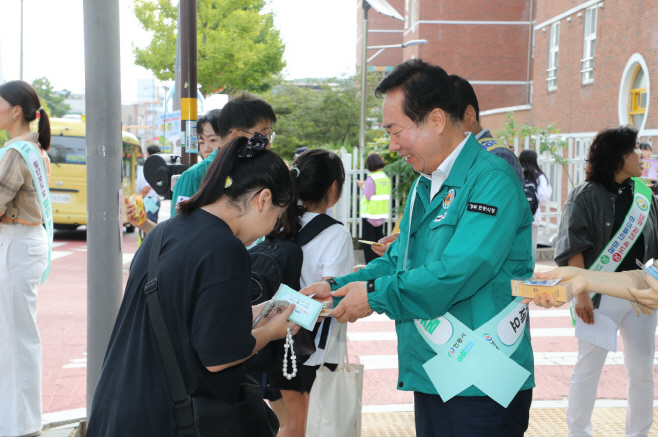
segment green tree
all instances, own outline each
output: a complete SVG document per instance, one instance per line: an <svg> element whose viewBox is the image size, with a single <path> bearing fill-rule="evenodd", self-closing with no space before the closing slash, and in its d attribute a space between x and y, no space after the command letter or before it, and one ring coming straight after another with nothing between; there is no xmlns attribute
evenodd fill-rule
<svg viewBox="0 0 658 437"><path fill-rule="evenodd" d="M283 58L284 45L280 37L279 31L274 26L272 13L264 13L265 0L205 0L197 2L198 82L204 95L211 94L214 90L224 88L232 95L239 90L262 92L270 88L275 81L278 74L285 66ZM143 28L152 34L152 41L144 48L132 47L136 58L135 63L151 71L159 80L170 80L174 78L173 69L176 51L177 7L171 0L134 0L134 11Z"/></svg>
<svg viewBox="0 0 658 437"><path fill-rule="evenodd" d="M32 84L40 98L42 102L42 105L52 117L58 118L66 115L71 108L69 105L63 102L71 95L70 91L62 92L54 91L53 86L45 76L34 80Z"/></svg>
<svg viewBox="0 0 658 437"><path fill-rule="evenodd" d="M339 149L344 146L350 153L359 141L360 107L360 93L354 77L339 79L334 78L315 80L281 82L263 96L273 107L277 116L277 122L275 126L276 138L273 144L273 149L286 159L291 159L297 147ZM371 94L368 98L368 118L381 119L379 107L381 102ZM377 135L375 130L368 129L366 139L372 139Z"/></svg>
<svg viewBox="0 0 658 437"><path fill-rule="evenodd" d="M545 127L541 127L520 123L515 120L514 113L506 113L505 123L502 129L496 132L497 139L507 145L513 145L515 137L522 141L528 136L533 143L538 142L539 146L538 154L548 152L555 161L562 166L572 187L575 186L571 175L569 171L569 161L563 155L563 150L567 145L567 141L556 135L562 131L554 125L549 125Z"/></svg>

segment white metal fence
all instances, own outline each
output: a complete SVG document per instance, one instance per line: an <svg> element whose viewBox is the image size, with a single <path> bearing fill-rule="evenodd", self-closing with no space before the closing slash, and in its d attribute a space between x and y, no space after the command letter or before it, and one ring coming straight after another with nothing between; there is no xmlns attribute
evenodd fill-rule
<svg viewBox="0 0 658 437"><path fill-rule="evenodd" d="M566 164L562 165L547 151L540 153L539 139L528 137L514 139L514 153L518 156L523 149L531 149L537 152L539 166L546 175L553 190L549 204L541 207L542 219L539 230L538 243L543 245L554 246L563 207L566 197L571 190L585 180L585 160L594 134L585 134L576 136L562 135L558 136L566 141L566 147L558 148L557 154L566 160Z"/></svg>
<svg viewBox="0 0 658 437"><path fill-rule="evenodd" d="M539 153L539 139L528 137L514 139L513 149L517 157L523 149L534 149L538 154L538 164L546 175L553 190L549 204L541 207L542 221L540 225L538 243L545 245L553 246L555 241L564 203L569 192L577 185L585 181L585 160L594 134L583 135L559 135L562 139L566 140L566 147L557 149L557 154L563 157L567 162L564 166L560 163L548 152ZM361 220L359 214L360 192L357 184L357 180L365 180L367 172L364 168L365 156L358 156L358 149L353 150L357 153L351 154L342 149L339 154L346 170L346 178L341 197L332 212L333 217L342 222L355 238L361 238ZM385 235L391 232L399 216L395 212L400 205L399 200L392 194L389 206L389 217L384 226ZM397 183L397 176L391 181L394 187Z"/></svg>
<svg viewBox="0 0 658 437"><path fill-rule="evenodd" d="M365 169L365 156L358 156L359 149L355 148L353 153L348 153L343 147L339 153L345 169L346 177L340 200L334 207L331 213L334 218L343 223L350 232L353 238L361 238L362 234L359 210L361 193L356 181L365 181L368 172ZM384 225L384 235L390 234L397 220L398 216L395 212L400 205L399 201L393 194L389 203L389 217ZM396 185L398 177L394 177L392 181L392 186Z"/></svg>

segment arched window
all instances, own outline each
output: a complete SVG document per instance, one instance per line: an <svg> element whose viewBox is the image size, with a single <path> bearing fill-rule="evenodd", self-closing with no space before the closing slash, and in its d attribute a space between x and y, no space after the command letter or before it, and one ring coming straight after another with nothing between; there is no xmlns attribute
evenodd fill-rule
<svg viewBox="0 0 658 437"><path fill-rule="evenodd" d="M629 97L629 121L632 126L639 128L642 126L646 114L647 98L647 84L646 75L641 66L638 66L634 74Z"/></svg>
<svg viewBox="0 0 658 437"><path fill-rule="evenodd" d="M623 71L619 90L618 109L619 123L623 125L627 124L632 126L641 131L644 130L650 105L650 81L649 70L646 62L642 55L635 53L629 59Z"/></svg>

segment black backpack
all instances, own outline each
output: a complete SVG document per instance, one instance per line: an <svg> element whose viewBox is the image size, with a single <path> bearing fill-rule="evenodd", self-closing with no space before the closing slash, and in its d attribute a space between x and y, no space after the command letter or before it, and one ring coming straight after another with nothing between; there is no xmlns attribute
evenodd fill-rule
<svg viewBox="0 0 658 437"><path fill-rule="evenodd" d="M523 187L525 194L530 206L531 213L534 215L536 212L539 206L537 195L537 188L535 184L527 179L525 179L524 187Z"/></svg>
<svg viewBox="0 0 658 437"><path fill-rule="evenodd" d="M251 294L252 306L272 299L282 283L296 290L300 289L300 282L303 254L301 247L307 244L323 231L333 225L342 223L325 214L319 214L308 223L292 240L275 233L268 234L263 242L249 249L251 264ZM249 370L263 372L267 372L274 363L275 348L283 349L283 340L278 340L267 345L243 364ZM314 338L310 331L302 330L295 336L296 340L294 344L296 354L299 358L309 355L315 351Z"/></svg>
<svg viewBox="0 0 658 437"><path fill-rule="evenodd" d="M263 242L249 249L251 265L251 296L252 306L271 299L283 283L296 290L300 289L300 279L303 260L303 253L301 248L330 226L342 223L325 214L320 214L314 218L291 240L275 233L268 234Z"/></svg>

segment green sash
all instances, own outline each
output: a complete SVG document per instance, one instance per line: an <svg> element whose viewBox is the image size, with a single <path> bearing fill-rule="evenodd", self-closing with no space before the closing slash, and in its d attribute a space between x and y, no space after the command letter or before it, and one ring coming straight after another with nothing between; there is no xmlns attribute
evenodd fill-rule
<svg viewBox="0 0 658 437"><path fill-rule="evenodd" d="M625 258L630 250L637 240L635 239L643 232L649 213L653 191L637 178L632 178L634 183L633 203L626 216L621 226L597 258L589 269L593 271L614 272Z"/></svg>
<svg viewBox="0 0 658 437"><path fill-rule="evenodd" d="M48 237L48 258L46 267L41 277L41 283L43 283L48 275L50 267L52 246L54 231L52 208L47 178L42 159L37 150L32 143L25 141L20 141L0 149L0 160L9 149L14 149L18 151L27 163L30 169L38 196L41 211Z"/></svg>
<svg viewBox="0 0 658 437"><path fill-rule="evenodd" d="M621 226L608 243L590 267L589 270L607 272L615 272L637 240L636 238L642 233L647 221L650 210L651 202L653 196L651 190L639 178L632 178L634 182L633 202ZM576 320L573 314L573 309L576 302L574 299L574 303L571 308L572 320L573 325L575 326ZM589 293L593 297L597 293Z"/></svg>
<svg viewBox="0 0 658 437"><path fill-rule="evenodd" d="M430 320L415 320L415 326L425 341L438 354L422 366L443 401L447 401L473 385L502 406L506 408L530 376L530 372L509 358L517 349L523 338L528 315L527 305L520 303L523 297L518 297L495 316L475 331L469 328L448 312L441 317ZM415 184L412 193L410 208L408 237L403 264L403 268L406 272L413 211L419 178Z"/></svg>

